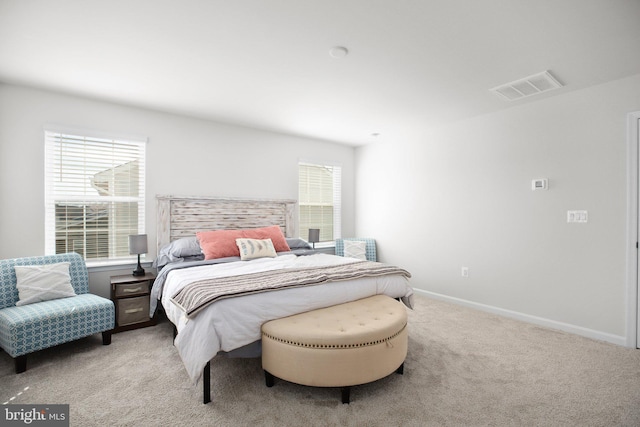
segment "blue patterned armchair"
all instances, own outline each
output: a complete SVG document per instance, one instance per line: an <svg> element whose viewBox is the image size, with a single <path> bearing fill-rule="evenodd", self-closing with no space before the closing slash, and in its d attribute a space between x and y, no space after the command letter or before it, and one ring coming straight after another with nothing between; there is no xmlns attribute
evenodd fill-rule
<svg viewBox="0 0 640 427"><path fill-rule="evenodd" d="M15 361L16 374L26 371L26 356L30 353L101 332L104 346L111 343L111 332L114 327L115 317L115 309L112 301L89 293L88 284L88 272L83 258L75 253L0 260L0 345ZM14 266L29 266L51 264L69 261L69 274L76 296L49 300L20 306L16 306L19 296Z"/></svg>
<svg viewBox="0 0 640 427"><path fill-rule="evenodd" d="M335 254L341 256L345 256L345 245L344 241L360 241L365 242L365 256L367 260L372 261L377 261L376 246L375 239L371 238L340 238L336 239L335 246Z"/></svg>

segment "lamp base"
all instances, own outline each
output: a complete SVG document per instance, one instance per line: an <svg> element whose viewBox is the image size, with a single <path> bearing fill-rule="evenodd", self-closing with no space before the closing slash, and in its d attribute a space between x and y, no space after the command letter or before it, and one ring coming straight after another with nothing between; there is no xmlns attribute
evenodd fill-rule
<svg viewBox="0 0 640 427"><path fill-rule="evenodd" d="M145 270L140 267L140 268L133 271L133 276L144 276L146 274Z"/></svg>
<svg viewBox="0 0 640 427"><path fill-rule="evenodd" d="M140 261L140 256L138 253L138 262L137 267L133 272L133 276L143 276L146 274L144 269L142 267Z"/></svg>

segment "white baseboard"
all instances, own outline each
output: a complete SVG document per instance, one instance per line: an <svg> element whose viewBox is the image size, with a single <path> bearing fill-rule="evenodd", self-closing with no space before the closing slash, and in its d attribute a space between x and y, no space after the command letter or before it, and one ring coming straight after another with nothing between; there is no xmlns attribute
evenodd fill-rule
<svg viewBox="0 0 640 427"><path fill-rule="evenodd" d="M589 338L627 347L627 342L626 337L611 334L574 325L513 311L471 301L432 292L414 288L414 292L428 297L475 309L534 324L541 326L564 331Z"/></svg>

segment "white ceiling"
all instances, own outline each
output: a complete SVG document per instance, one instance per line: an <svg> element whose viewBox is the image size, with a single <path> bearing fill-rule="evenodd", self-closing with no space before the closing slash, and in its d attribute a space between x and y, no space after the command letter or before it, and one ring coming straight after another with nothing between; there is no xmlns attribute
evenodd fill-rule
<svg viewBox="0 0 640 427"><path fill-rule="evenodd" d="M0 0L0 82L22 84L180 114L355 145L402 139L420 140L430 126L483 114L639 73L640 69L640 0L194 0ZM566 87L510 103L489 91L492 87L548 70ZM329 48L345 45L350 52L343 60L330 57Z"/></svg>

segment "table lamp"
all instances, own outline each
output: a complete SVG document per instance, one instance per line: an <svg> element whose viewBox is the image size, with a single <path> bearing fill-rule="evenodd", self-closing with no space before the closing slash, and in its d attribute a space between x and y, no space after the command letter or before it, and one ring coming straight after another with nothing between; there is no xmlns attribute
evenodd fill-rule
<svg viewBox="0 0 640 427"><path fill-rule="evenodd" d="M145 276L145 271L142 267L140 261L140 254L144 254L147 253L147 234L143 234L139 235L129 235L129 254L137 254L137 268L133 272L133 276Z"/></svg>
<svg viewBox="0 0 640 427"><path fill-rule="evenodd" d="M315 243L318 242L319 242L319 236L320 230L318 229L309 229L308 241L310 244L311 242L313 247L315 250Z"/></svg>

